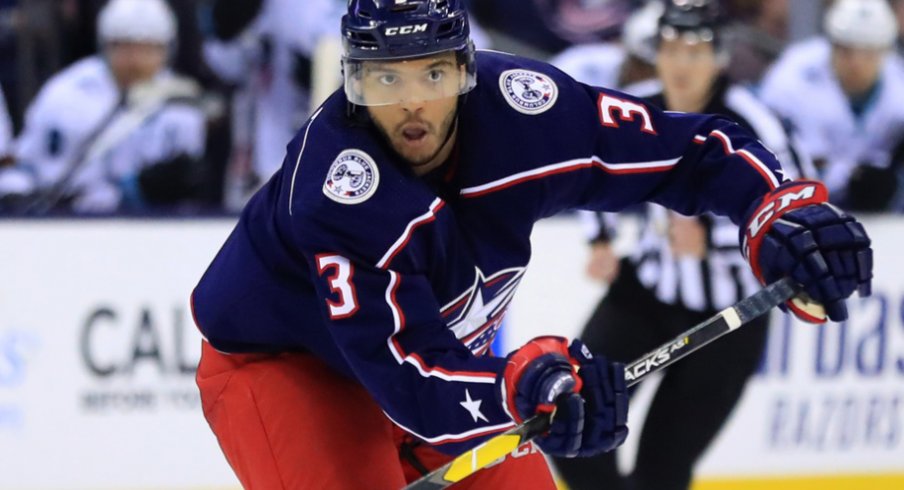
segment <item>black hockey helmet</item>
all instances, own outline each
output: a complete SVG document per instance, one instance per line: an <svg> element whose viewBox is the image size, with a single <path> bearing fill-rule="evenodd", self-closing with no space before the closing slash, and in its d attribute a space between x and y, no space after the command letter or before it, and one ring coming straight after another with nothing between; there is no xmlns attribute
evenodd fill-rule
<svg viewBox="0 0 904 490"><path fill-rule="evenodd" d="M682 38L691 43L700 42L712 42L718 49L723 41L723 33L726 21L724 14L717 0L667 0L664 12L659 21L659 33L661 39L675 39Z"/></svg>
<svg viewBox="0 0 904 490"><path fill-rule="evenodd" d="M395 103L392 98L381 98L365 97L356 83L368 62L392 62L422 58L447 52L455 53L459 65L464 65L466 74L454 87L446 87L440 95L461 95L473 89L476 84L476 67L468 17L462 0L349 0L347 13L342 17L343 57L343 67L346 93L350 102L357 105L381 105Z"/></svg>
<svg viewBox="0 0 904 490"><path fill-rule="evenodd" d="M445 51L467 49L470 43L470 30L468 16L461 0L349 0L347 13L342 18L342 33L345 58L358 60L373 59L383 60L419 57Z"/></svg>

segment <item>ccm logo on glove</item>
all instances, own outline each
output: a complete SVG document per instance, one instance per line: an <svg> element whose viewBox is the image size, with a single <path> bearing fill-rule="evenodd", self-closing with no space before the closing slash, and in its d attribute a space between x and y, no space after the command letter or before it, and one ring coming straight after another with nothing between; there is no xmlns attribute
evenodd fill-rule
<svg viewBox="0 0 904 490"><path fill-rule="evenodd" d="M870 294L872 273L872 252L868 235L861 224L853 217L828 202L828 193L823 183L811 181L787 182L766 195L747 216L746 225L742 229L742 249L757 278L764 284L786 277L792 277L801 287L803 293L787 304L786 308L806 322L821 323L827 320L842 321L848 317L845 301L856 290L863 297Z"/></svg>
<svg viewBox="0 0 904 490"><path fill-rule="evenodd" d="M772 200L764 204L753 217L748 227L748 240L757 236L767 224L771 223L772 219L779 213L788 209L793 209L814 203L815 202L819 203L828 201L828 192L822 184L811 184L799 189L792 187L773 197ZM749 256L745 247L745 255Z"/></svg>

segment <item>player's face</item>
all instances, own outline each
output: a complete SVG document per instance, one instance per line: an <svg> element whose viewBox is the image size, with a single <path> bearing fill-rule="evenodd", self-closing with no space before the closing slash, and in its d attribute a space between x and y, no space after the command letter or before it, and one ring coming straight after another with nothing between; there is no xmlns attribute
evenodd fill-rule
<svg viewBox="0 0 904 490"><path fill-rule="evenodd" d="M689 42L681 36L675 39L661 39L657 57L657 72L663 84L663 88L666 99L670 110L692 111L696 112L703 109L711 93L712 85L722 70L712 42Z"/></svg>
<svg viewBox="0 0 904 490"><path fill-rule="evenodd" d="M850 95L859 95L868 91L877 82L885 54L885 50L854 48L834 44L832 52L832 64L835 73L843 90Z"/></svg>
<svg viewBox="0 0 904 490"><path fill-rule="evenodd" d="M138 83L149 80L155 76L165 65L167 54L167 48L163 45L147 43L127 42L115 42L105 45L105 55L111 70L119 85L126 88Z"/></svg>
<svg viewBox="0 0 904 490"><path fill-rule="evenodd" d="M399 94L401 102L367 107L372 119L396 152L408 161L416 171L425 171L440 163L454 142L448 137L454 126L458 94L460 67L456 64L453 52L441 57L381 64L368 67L363 76L363 92L366 97L386 97L388 91ZM447 90L436 86L449 83L448 93L455 94L451 96L436 97L437 90Z"/></svg>

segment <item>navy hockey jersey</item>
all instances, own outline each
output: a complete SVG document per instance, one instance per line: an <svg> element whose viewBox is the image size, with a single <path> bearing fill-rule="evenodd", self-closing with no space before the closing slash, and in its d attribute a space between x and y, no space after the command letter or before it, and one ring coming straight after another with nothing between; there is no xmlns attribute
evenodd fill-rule
<svg viewBox="0 0 904 490"><path fill-rule="evenodd" d="M460 104L457 145L450 160L427 177L418 177L389 149L375 130L348 119L344 94L339 90L314 114L290 144L283 166L247 205L238 224L193 293L193 308L200 330L214 347L225 352L308 351L364 385L395 424L444 451L456 453L514 425L496 399L493 386L505 360L485 355L531 256L530 235L535 221L572 208L615 211L648 199L689 215L709 210L738 222L753 202L780 183L779 165L774 156L738 125L719 117L663 112L625 94L584 85L544 63L495 52L478 52L478 85Z"/></svg>

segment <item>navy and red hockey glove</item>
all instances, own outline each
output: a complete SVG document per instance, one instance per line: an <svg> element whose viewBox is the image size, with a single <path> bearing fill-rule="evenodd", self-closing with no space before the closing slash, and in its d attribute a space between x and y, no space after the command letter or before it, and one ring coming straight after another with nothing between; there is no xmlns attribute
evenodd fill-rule
<svg viewBox="0 0 904 490"><path fill-rule="evenodd" d="M607 362L603 357L594 357L580 341L574 340L569 348L566 338L549 336L535 338L508 356L506 368L498 383L500 400L507 412L518 424L538 413L553 414L549 432L535 440L545 454L563 457L585 457L611 450L622 444L627 436L628 397L623 364Z"/></svg>
<svg viewBox="0 0 904 490"><path fill-rule="evenodd" d="M788 275L802 286L809 299L820 304L815 308L799 297L787 302L787 308L804 321L822 323L828 319L842 321L848 318L845 300L857 290L861 297L870 295L872 274L872 251L869 238L861 224L856 219L828 203L828 192L822 183L811 181L796 181L786 183L766 195L761 202L749 212L746 226L742 228L742 249L757 278L765 285Z"/></svg>

